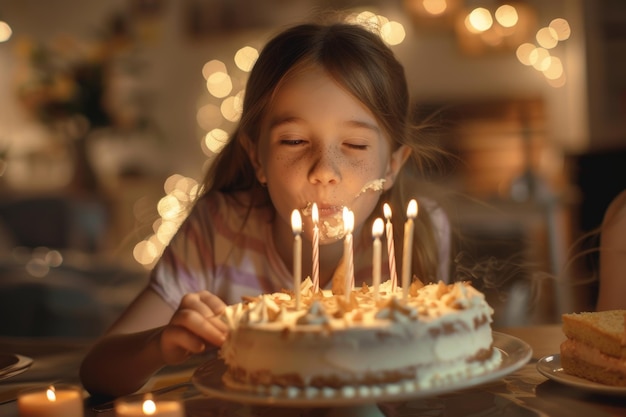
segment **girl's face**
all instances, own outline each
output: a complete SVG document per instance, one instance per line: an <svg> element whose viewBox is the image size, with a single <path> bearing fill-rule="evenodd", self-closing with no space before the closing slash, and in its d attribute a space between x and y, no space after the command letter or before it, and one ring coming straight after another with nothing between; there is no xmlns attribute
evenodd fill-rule
<svg viewBox="0 0 626 417"><path fill-rule="evenodd" d="M305 236L310 236L312 228L311 203L317 203L320 217L321 243L331 242L343 237L342 210L344 206L353 211L355 216L355 230L359 230L374 208L382 192L390 187L407 154L406 148L401 148L392 154L385 133L371 112L331 78L321 69L313 68L294 75L281 85L264 117L258 147L250 153L260 182L266 183L280 221L290 226L293 209L300 209L303 216Z"/></svg>

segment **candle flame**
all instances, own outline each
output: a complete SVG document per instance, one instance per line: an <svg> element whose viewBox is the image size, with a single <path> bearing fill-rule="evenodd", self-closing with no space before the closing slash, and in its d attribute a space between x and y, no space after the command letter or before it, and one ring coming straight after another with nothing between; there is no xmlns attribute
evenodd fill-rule
<svg viewBox="0 0 626 417"><path fill-rule="evenodd" d="M390 220L392 215L392 212L389 204L387 203L385 203L383 207L384 217L388 220Z"/></svg>
<svg viewBox="0 0 626 417"><path fill-rule="evenodd" d="M418 207L416 199L412 199L409 203L407 209L407 217L411 219L413 219L417 216L418 212Z"/></svg>
<svg viewBox="0 0 626 417"><path fill-rule="evenodd" d="M148 399L143 402L142 406L142 410L145 415L154 415L156 411L156 405L154 401L150 399Z"/></svg>
<svg viewBox="0 0 626 417"><path fill-rule="evenodd" d="M316 203L313 203L312 208L312 213L311 211L312 216L312 220L315 225L317 225L319 221L319 216L318 207Z"/></svg>
<svg viewBox="0 0 626 417"><path fill-rule="evenodd" d="M49 401L54 402L56 401L55 387L51 386L47 389L46 394L46 396Z"/></svg>
<svg viewBox="0 0 626 417"><path fill-rule="evenodd" d="M376 218L376 219L373 224L372 229L372 234L374 238L380 238L383 232L384 228L384 224L382 218Z"/></svg>
<svg viewBox="0 0 626 417"><path fill-rule="evenodd" d="M300 210L294 209L291 216L291 221L292 229L294 234L300 234L302 231L302 221L301 216L299 211Z"/></svg>
<svg viewBox="0 0 626 417"><path fill-rule="evenodd" d="M354 228L354 213L346 207L344 207L343 210L343 214L344 230L346 234L352 233L352 232Z"/></svg>

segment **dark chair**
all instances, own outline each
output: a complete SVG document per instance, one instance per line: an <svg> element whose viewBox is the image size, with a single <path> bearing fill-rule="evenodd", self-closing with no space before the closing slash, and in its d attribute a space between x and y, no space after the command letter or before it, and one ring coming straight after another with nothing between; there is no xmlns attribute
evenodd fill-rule
<svg viewBox="0 0 626 417"><path fill-rule="evenodd" d="M96 252L100 247L105 234L108 221L108 214L106 208L102 202L93 198L83 198L63 196L44 196L19 197L0 200L0 220L3 225L3 229L16 246L31 248L43 246L55 249L75 249L87 252Z"/></svg>
<svg viewBox="0 0 626 417"><path fill-rule="evenodd" d="M59 337L92 338L102 334L108 324L106 318L99 306L94 287L84 280L75 279L76 277L66 276L56 271L42 277L29 276L24 269L15 268L11 271L4 270L0 275L0 335L19 337Z"/></svg>

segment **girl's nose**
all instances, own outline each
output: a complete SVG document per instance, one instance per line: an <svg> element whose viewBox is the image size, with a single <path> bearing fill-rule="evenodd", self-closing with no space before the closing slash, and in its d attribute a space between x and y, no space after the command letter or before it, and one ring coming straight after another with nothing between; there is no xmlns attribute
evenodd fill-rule
<svg viewBox="0 0 626 417"><path fill-rule="evenodd" d="M339 167L339 158L340 156L338 151L326 148L318 151L313 159L312 165L309 174L309 179L311 183L324 185L329 184L337 184L341 179Z"/></svg>

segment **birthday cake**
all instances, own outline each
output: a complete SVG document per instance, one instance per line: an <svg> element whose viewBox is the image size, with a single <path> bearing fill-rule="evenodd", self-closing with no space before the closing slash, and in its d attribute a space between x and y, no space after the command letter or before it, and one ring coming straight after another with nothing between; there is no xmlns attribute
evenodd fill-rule
<svg viewBox="0 0 626 417"><path fill-rule="evenodd" d="M289 291L262 295L227 307L223 317L231 330L219 353L228 368L224 380L230 387L259 390L274 388L302 388L338 389L348 386L376 386L409 382L418 389L442 386L489 372L501 364L501 353L493 345L491 326L493 311L481 293L466 282L423 284L416 280L405 293L399 287L393 290L390 280L381 284L376 288L365 286L353 290L348 297L343 294L335 295L329 290L314 292L309 278L302 282L299 300Z"/></svg>

